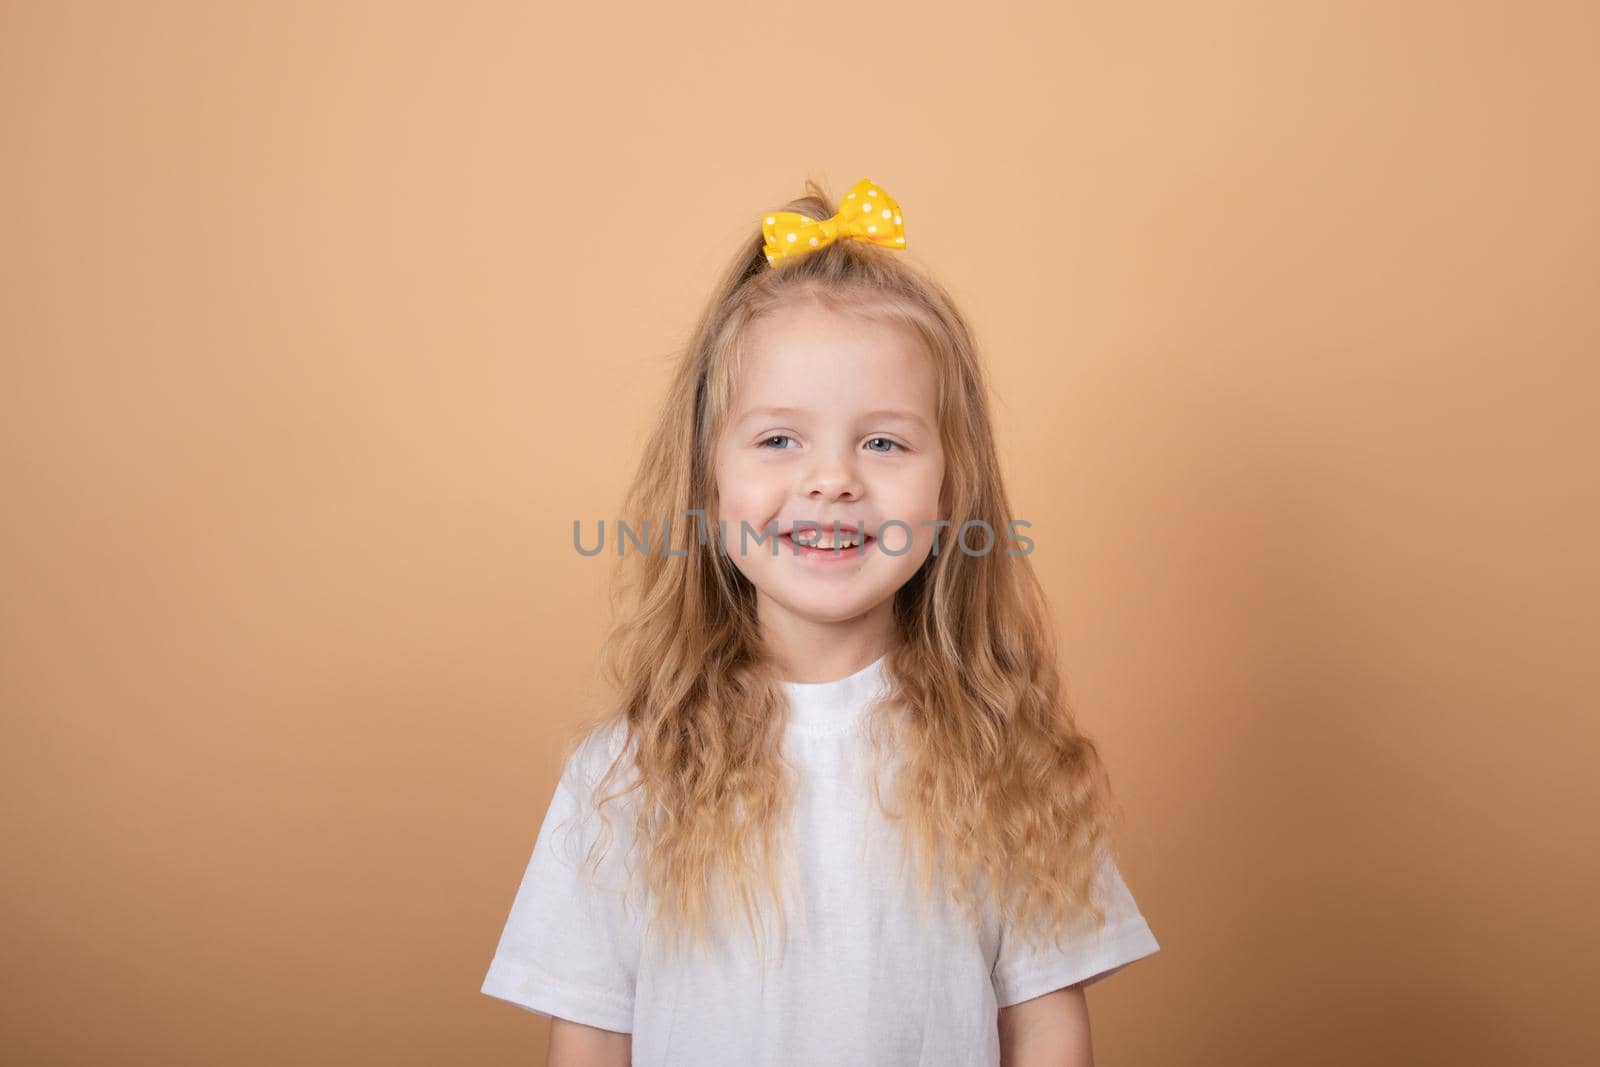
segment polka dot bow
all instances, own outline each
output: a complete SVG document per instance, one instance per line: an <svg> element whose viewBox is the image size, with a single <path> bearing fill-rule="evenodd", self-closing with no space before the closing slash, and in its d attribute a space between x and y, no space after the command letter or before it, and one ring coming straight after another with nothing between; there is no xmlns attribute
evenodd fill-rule
<svg viewBox="0 0 1600 1067"><path fill-rule="evenodd" d="M905 241L899 204L870 179L862 179L848 191L837 214L828 219L814 220L803 214L781 211L768 214L763 219L763 233L766 239L765 252L769 263L815 250L841 238L854 238L897 249L904 249Z"/></svg>

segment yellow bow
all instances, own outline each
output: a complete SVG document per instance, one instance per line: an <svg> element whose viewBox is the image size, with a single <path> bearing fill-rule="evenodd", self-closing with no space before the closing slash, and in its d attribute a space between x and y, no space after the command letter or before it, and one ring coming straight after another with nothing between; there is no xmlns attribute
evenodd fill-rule
<svg viewBox="0 0 1600 1067"><path fill-rule="evenodd" d="M899 204L869 179L862 179L848 191L837 214L828 219L816 220L800 213L781 211L768 214L763 219L763 233L766 239L765 251L769 264L788 256L798 256L825 246L840 238L852 238L902 250L905 242Z"/></svg>

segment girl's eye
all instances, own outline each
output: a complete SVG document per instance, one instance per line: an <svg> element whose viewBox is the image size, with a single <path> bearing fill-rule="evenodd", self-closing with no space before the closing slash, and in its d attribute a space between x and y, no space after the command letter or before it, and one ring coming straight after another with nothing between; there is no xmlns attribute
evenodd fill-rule
<svg viewBox="0 0 1600 1067"><path fill-rule="evenodd" d="M902 449L905 447L890 439L882 437L875 437L868 440L868 445L872 446L875 442L880 443L885 447L870 447L872 451L876 451L882 454L888 454L897 449ZM774 434L764 438L759 442L758 447L768 449L783 450L786 446L774 442L794 441L791 436L782 434Z"/></svg>

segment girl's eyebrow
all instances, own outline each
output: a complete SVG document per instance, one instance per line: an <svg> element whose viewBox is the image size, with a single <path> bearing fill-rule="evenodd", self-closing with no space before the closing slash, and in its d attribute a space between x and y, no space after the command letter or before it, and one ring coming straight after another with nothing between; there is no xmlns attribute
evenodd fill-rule
<svg viewBox="0 0 1600 1067"><path fill-rule="evenodd" d="M862 413L862 419L877 421L890 420L905 421L926 429L928 424L920 415L905 409L884 408ZM758 416L770 416L783 417L808 414L806 409L787 406L763 406L746 410L740 417L740 422Z"/></svg>
<svg viewBox="0 0 1600 1067"><path fill-rule="evenodd" d="M927 428L927 423L921 416L908 410L898 409L879 409L862 414L863 418L875 421L890 420L898 420L912 423L920 427Z"/></svg>
<svg viewBox="0 0 1600 1067"><path fill-rule="evenodd" d="M804 409L780 406L765 406L746 410L741 414L740 419L744 420L759 416L770 416L785 417L798 414L805 414Z"/></svg>

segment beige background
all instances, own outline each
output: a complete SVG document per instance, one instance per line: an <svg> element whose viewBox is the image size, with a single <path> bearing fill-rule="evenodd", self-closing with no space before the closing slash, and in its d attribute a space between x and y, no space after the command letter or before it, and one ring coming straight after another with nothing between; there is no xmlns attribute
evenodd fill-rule
<svg viewBox="0 0 1600 1067"><path fill-rule="evenodd" d="M504 1064L540 1062L547 1022L477 992L556 776L552 746L595 694L606 570L572 551L571 522L612 516L673 352L728 251L811 173L838 192L869 176L902 201L912 255L943 277L973 318L993 374L1004 461L1058 615L1081 717L1103 744L1127 813L1127 876L1164 949L1091 993L1098 1062L1105 1065L1593 1063L1597 948L1597 463L1600 19L1587 3L886 4L585 8L545 5L107 2L0 7L3 518L0 523L1 1058L8 1064Z"/></svg>

